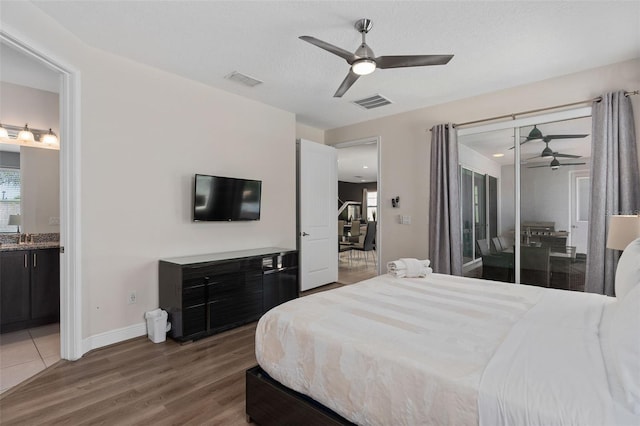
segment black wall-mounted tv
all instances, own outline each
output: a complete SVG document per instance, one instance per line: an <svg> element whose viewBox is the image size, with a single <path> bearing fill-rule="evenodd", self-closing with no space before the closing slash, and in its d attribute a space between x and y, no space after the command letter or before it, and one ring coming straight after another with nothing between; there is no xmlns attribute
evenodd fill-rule
<svg viewBox="0 0 640 426"><path fill-rule="evenodd" d="M193 221L254 221L260 219L261 196L262 181L252 180L195 174Z"/></svg>

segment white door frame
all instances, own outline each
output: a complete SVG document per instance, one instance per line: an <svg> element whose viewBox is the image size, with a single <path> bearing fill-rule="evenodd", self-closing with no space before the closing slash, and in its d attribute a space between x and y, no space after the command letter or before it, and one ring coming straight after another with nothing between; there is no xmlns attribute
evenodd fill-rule
<svg viewBox="0 0 640 426"><path fill-rule="evenodd" d="M82 320L81 265L80 259L81 251L80 179L80 72L55 54L3 25L0 35L1 42L38 61L48 68L61 74L59 99L60 111L60 232L61 241L60 272L60 329L61 359L76 360L82 357Z"/></svg>
<svg viewBox="0 0 640 426"><path fill-rule="evenodd" d="M382 216L380 210L382 198L381 195L382 191L381 168L381 136L373 136L365 138L343 142L331 145L335 148L338 149L367 144L376 143L377 145L377 198L378 198L376 210L377 225L376 226L376 254L377 274L381 275L381 262L380 262L382 250L382 241L381 237L382 221Z"/></svg>

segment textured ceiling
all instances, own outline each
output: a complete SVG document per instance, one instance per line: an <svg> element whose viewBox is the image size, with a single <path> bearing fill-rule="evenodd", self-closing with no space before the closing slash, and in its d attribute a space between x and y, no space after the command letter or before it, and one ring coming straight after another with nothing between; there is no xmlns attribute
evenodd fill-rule
<svg viewBox="0 0 640 426"><path fill-rule="evenodd" d="M34 1L36 5L89 45L295 113L299 122L322 129L333 128L609 64L640 56L640 2L532 2L522 1L500 2L340 1L232 1ZM353 22L362 17L373 19L373 29L366 40L377 55L428 54L456 54L447 66L381 70L362 78L341 99L331 97L349 70L345 61L297 38L301 35L310 35L353 52L358 47L361 37L353 28ZM367 111L350 102L377 93L391 99L395 104ZM252 89L223 78L232 71L238 71L263 81Z"/></svg>

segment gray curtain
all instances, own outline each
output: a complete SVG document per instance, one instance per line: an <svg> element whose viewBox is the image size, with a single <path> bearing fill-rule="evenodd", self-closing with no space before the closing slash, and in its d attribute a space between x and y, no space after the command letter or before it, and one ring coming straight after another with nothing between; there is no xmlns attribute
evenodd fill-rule
<svg viewBox="0 0 640 426"><path fill-rule="evenodd" d="M632 214L640 209L640 173L638 169L638 161L634 121L631 101L623 91L604 94L600 102L594 102L592 112L592 167L587 267L585 291L613 296L614 288L615 272L620 251L605 248L610 215L621 214Z"/></svg>
<svg viewBox="0 0 640 426"><path fill-rule="evenodd" d="M434 272L455 275L462 275L462 248L459 185L458 148L456 132L452 125L443 124L432 127L431 156L430 197L429 226L429 255Z"/></svg>

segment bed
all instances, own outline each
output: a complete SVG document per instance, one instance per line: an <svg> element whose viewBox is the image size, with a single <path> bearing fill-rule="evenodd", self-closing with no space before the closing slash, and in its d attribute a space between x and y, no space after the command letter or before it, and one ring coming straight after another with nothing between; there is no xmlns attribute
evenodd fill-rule
<svg viewBox="0 0 640 426"><path fill-rule="evenodd" d="M269 311L259 321L256 333L256 355L259 366L247 372L247 416L260 424L313 424L319 424L424 425L498 425L503 424L578 425L640 424L640 239L636 248L621 258L616 285L617 298L536 287L433 274L423 278L396 278L386 274L360 283L294 300Z"/></svg>

